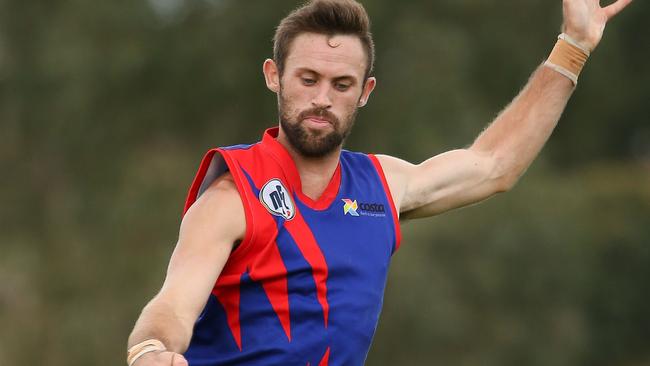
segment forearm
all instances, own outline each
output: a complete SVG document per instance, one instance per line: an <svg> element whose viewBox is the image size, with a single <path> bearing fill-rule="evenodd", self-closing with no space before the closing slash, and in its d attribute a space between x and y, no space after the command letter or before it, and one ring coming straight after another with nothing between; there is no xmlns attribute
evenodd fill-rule
<svg viewBox="0 0 650 366"><path fill-rule="evenodd" d="M136 323L128 341L128 348L145 340L152 339L160 340L166 347L168 351L183 353L188 347L192 334L192 328L188 321L180 318L175 314L173 308L162 299L157 296L145 307Z"/></svg>
<svg viewBox="0 0 650 366"><path fill-rule="evenodd" d="M566 77L551 69L542 65L532 75L527 84L519 94L477 138L470 149L493 157L495 171L494 176L499 177L505 187L511 187L526 170L538 154L556 126L567 103L574 89L572 82Z"/></svg>
<svg viewBox="0 0 650 366"><path fill-rule="evenodd" d="M596 0L563 0L563 15L564 19L562 41L558 43L549 57L550 67L540 66L532 76L525 88L483 133L476 140L470 149L492 157L494 175L498 180L497 186L509 188L513 185L533 161L554 129L574 89L573 82L577 82L577 78L586 59L599 43L606 25L609 20L630 4L633 0L618 0L602 8Z"/></svg>

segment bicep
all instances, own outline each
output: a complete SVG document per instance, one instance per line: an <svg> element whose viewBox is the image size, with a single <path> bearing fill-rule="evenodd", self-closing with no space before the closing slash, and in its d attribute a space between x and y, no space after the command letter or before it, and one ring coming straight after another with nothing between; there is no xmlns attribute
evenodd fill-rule
<svg viewBox="0 0 650 366"><path fill-rule="evenodd" d="M386 163L387 180L392 181L391 188L395 187L394 197L399 194L399 209L402 219L407 219L431 216L456 208L468 205L483 200L500 191L499 181L495 174L495 166L494 159L489 155L466 149L460 149L443 153L416 165L392 157L383 157L382 164Z"/></svg>
<svg viewBox="0 0 650 366"><path fill-rule="evenodd" d="M192 206L185 215L181 224L178 242L170 260L164 285L158 296L162 300L172 304L177 316L186 324L192 325L204 307L210 293L234 246L235 242L243 238L246 226L243 205L232 180L226 177L214 182Z"/></svg>

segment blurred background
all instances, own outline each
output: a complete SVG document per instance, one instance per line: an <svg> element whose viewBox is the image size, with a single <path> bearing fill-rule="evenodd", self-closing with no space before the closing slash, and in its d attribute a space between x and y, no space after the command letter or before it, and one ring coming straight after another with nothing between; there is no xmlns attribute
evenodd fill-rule
<svg viewBox="0 0 650 366"><path fill-rule="evenodd" d="M265 128L276 124L276 99L264 86L260 65L271 55L273 28L298 2L285 0L113 0L0 0L0 351L0 365L124 365L126 339L142 307L159 290L176 237L185 195L203 153L211 147L256 142ZM548 146L514 190L477 206L403 225L404 241L393 260L383 312L367 365L534 365L650 366L650 78L648 33L649 1L637 1L608 25L603 41L586 66L576 92ZM543 0L494 0L386 1L363 1L371 16L377 49L377 90L359 116L347 149L392 154L416 163L445 150L467 146L524 85L530 73L550 53L561 24L561 3Z"/></svg>

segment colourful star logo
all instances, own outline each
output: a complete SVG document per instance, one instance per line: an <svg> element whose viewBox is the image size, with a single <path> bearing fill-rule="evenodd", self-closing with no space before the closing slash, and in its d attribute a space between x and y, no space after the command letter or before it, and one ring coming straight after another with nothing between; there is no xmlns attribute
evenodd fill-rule
<svg viewBox="0 0 650 366"><path fill-rule="evenodd" d="M344 199L341 200L345 203L343 208L344 210L344 215L350 214L352 216L360 216L357 212L358 205L356 200Z"/></svg>

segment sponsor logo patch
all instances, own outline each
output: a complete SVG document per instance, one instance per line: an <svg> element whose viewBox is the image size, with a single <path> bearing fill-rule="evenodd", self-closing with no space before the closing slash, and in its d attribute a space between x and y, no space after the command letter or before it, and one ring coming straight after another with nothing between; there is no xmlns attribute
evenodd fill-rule
<svg viewBox="0 0 650 366"><path fill-rule="evenodd" d="M272 215L283 217L286 220L292 220L295 216L295 206L292 200L290 193L279 179L275 178L267 182L260 191L259 196L259 200Z"/></svg>
<svg viewBox="0 0 650 366"><path fill-rule="evenodd" d="M386 216L385 209L384 205L379 203L371 203L357 202L357 200L347 199L341 199L344 203L343 207L344 215L357 216L365 216L382 217Z"/></svg>
<svg viewBox="0 0 650 366"><path fill-rule="evenodd" d="M344 202L344 208L343 206L344 211L344 215L359 216L357 212L358 205L356 200L344 199L341 200Z"/></svg>

